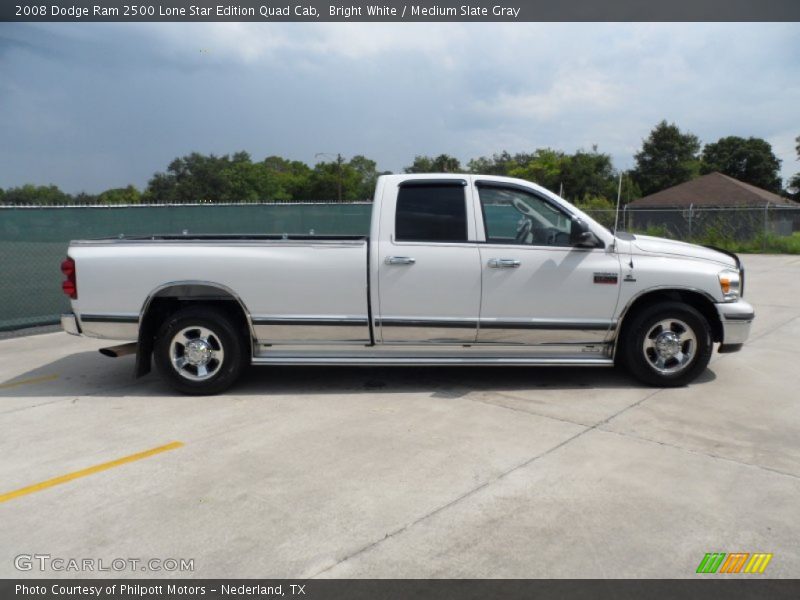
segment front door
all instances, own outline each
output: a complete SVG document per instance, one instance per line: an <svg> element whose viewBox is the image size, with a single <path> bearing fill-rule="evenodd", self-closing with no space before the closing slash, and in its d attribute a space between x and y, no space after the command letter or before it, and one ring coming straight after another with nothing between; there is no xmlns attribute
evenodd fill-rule
<svg viewBox="0 0 800 600"><path fill-rule="evenodd" d="M475 342L481 295L481 275L480 254L474 236L474 221L466 181L459 179L428 180L415 178L387 190L381 209L387 212L381 224L395 228L390 236L382 236L378 254L378 277L379 313L375 320L376 334L384 344L462 344Z"/></svg>
<svg viewBox="0 0 800 600"><path fill-rule="evenodd" d="M483 186L480 181L477 187L487 242L480 249L483 278L482 300L478 342L533 345L547 344L558 345L591 344L602 342L610 330L613 314L619 293L620 271L618 256L601 248L577 248L570 244L570 233L573 219L557 205L535 192L488 182Z"/></svg>

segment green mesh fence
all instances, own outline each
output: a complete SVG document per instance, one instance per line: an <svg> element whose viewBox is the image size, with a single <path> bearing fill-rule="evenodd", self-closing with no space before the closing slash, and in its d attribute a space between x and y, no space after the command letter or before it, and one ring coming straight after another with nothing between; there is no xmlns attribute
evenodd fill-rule
<svg viewBox="0 0 800 600"><path fill-rule="evenodd" d="M280 234L354 235L367 235L372 205L367 203L338 204L304 203L290 204L93 207L0 208L0 281L4 282L0 292L0 332L59 322L59 315L69 309L68 299L61 292L60 263L65 256L69 240L137 235L195 233Z"/></svg>

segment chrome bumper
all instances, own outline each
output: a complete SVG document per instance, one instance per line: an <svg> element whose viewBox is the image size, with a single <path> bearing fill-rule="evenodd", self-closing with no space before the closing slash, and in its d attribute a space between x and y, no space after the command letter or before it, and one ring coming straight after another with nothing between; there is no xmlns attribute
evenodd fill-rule
<svg viewBox="0 0 800 600"><path fill-rule="evenodd" d="M61 326L63 330L67 333L71 335L81 335L81 331L77 319L74 314L61 314Z"/></svg>
<svg viewBox="0 0 800 600"><path fill-rule="evenodd" d="M728 352L734 352L739 350L749 336L752 323L755 317L754 309L750 304L742 300L732 303L724 303L716 305L719 314L723 332L722 342L719 351L723 353Z"/></svg>

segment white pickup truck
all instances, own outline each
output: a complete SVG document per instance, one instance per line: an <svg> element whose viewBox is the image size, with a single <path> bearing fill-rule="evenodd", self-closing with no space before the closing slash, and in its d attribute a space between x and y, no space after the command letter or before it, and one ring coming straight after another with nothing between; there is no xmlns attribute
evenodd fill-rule
<svg viewBox="0 0 800 600"><path fill-rule="evenodd" d="M67 333L131 342L100 350L109 356L137 353L136 375L148 373L152 361L165 379L182 393L215 394L231 386L247 365L406 365L625 366L638 380L657 387L688 384L706 368L716 341L720 352L739 350L748 336L755 311L742 299L744 272L738 256L710 248L646 236L613 233L558 196L530 182L506 177L446 174L381 176L377 182L369 236L259 235L174 235L72 242L62 269L73 312L61 318Z"/></svg>

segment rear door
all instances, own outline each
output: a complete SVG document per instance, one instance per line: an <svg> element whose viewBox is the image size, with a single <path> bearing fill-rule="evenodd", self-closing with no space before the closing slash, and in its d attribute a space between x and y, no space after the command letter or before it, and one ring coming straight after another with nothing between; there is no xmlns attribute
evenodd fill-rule
<svg viewBox="0 0 800 600"><path fill-rule="evenodd" d="M475 342L481 295L481 274L480 255L475 239L474 206L466 180L457 178L413 179L385 187L381 207L381 228L378 249L378 314L375 320L376 335L384 344L462 344Z"/></svg>
<svg viewBox="0 0 800 600"><path fill-rule="evenodd" d="M537 192L514 184L478 180L476 186L485 240L480 249L483 278L482 300L478 342L489 343L535 345L581 345L602 342L610 329L619 291L619 256L602 248L580 248L571 246L570 235L573 218L563 208Z"/></svg>

